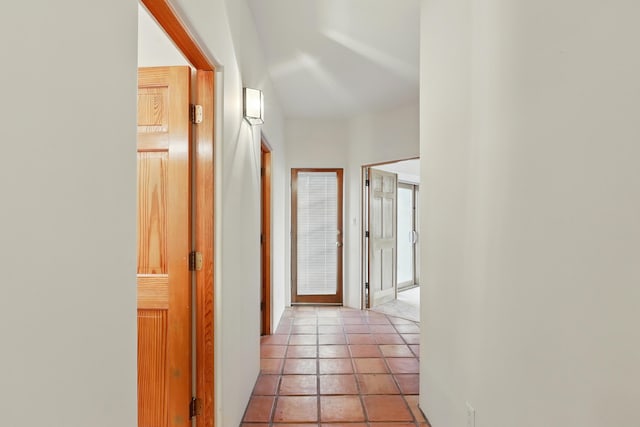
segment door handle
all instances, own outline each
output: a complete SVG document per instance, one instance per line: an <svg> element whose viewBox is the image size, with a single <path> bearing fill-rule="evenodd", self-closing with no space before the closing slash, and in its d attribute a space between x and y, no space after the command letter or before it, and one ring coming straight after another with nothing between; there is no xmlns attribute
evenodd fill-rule
<svg viewBox="0 0 640 427"><path fill-rule="evenodd" d="M410 232L411 238L411 242L412 244L416 244L417 243L418 235L416 230Z"/></svg>
<svg viewBox="0 0 640 427"><path fill-rule="evenodd" d="M338 247L342 247L342 243L340 242L336 242L336 246Z"/></svg>

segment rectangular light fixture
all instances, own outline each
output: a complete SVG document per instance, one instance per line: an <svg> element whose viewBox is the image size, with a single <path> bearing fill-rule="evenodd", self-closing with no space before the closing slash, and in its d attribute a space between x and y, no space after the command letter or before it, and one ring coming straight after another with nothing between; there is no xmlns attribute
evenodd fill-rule
<svg viewBox="0 0 640 427"><path fill-rule="evenodd" d="M246 120L253 125L264 124L264 103L262 91L245 87L243 90L243 115Z"/></svg>

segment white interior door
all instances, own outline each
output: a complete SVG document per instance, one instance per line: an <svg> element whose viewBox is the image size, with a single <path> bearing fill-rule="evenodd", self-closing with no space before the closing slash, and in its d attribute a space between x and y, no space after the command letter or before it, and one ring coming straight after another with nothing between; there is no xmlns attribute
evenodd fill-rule
<svg viewBox="0 0 640 427"><path fill-rule="evenodd" d="M369 218L369 306L372 307L395 299L397 295L397 223L397 174L370 168L369 173L369 204L368 208Z"/></svg>

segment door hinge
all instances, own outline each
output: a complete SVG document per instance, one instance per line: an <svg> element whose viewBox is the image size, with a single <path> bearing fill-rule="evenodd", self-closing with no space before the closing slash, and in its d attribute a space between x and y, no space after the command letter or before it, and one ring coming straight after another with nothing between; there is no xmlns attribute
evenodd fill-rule
<svg viewBox="0 0 640 427"><path fill-rule="evenodd" d="M192 271L199 271L202 269L203 263L203 258L202 253L193 251L189 253L189 270Z"/></svg>
<svg viewBox="0 0 640 427"><path fill-rule="evenodd" d="M261 177L264 177L265 173L265 168L263 167L261 167Z"/></svg>
<svg viewBox="0 0 640 427"><path fill-rule="evenodd" d="M193 418L200 415L201 413L202 408L202 404L201 399L194 397L193 397L191 401L189 406L190 418Z"/></svg>
<svg viewBox="0 0 640 427"><path fill-rule="evenodd" d="M260 310L263 311L265 310L265 302L262 301L260 304Z"/></svg>
<svg viewBox="0 0 640 427"><path fill-rule="evenodd" d="M202 123L203 119L203 109L202 105L192 104L190 106L190 119L193 124L198 124Z"/></svg>
<svg viewBox="0 0 640 427"><path fill-rule="evenodd" d="M369 288L369 284L367 281L365 284L365 290L367 290L368 292Z"/></svg>
<svg viewBox="0 0 640 427"><path fill-rule="evenodd" d="M369 238L369 231L365 231L365 238Z"/></svg>
<svg viewBox="0 0 640 427"><path fill-rule="evenodd" d="M264 236L264 234L261 234L260 237L260 243L263 244L264 244L264 239L265 241Z"/></svg>
<svg viewBox="0 0 640 427"><path fill-rule="evenodd" d="M369 187L368 186L370 185L370 181L371 180L367 179L365 181L365 186Z"/></svg>

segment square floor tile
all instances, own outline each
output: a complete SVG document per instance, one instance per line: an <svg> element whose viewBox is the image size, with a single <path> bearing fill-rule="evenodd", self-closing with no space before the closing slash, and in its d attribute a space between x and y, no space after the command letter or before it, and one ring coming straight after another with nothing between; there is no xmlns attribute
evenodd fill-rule
<svg viewBox="0 0 640 427"><path fill-rule="evenodd" d="M255 396L250 399L244 418L244 422L269 422L273 408L275 397L271 396Z"/></svg>
<svg viewBox="0 0 640 427"><path fill-rule="evenodd" d="M377 357L381 357L382 355L377 345L349 345L350 352L353 358L362 358Z"/></svg>
<svg viewBox="0 0 640 427"><path fill-rule="evenodd" d="M303 345L293 345L288 347L286 355L287 358L317 358L317 348L315 345L311 346Z"/></svg>
<svg viewBox="0 0 640 427"><path fill-rule="evenodd" d="M319 359L319 368L320 374L344 374L353 373L351 359Z"/></svg>
<svg viewBox="0 0 640 427"><path fill-rule="evenodd" d="M404 344L404 342L400 334L394 333L392 334L374 334L373 337L374 337L377 344Z"/></svg>
<svg viewBox="0 0 640 427"><path fill-rule="evenodd" d="M327 424L323 423L322 422L321 427L367 427L367 424L363 423L333 423Z"/></svg>
<svg viewBox="0 0 640 427"><path fill-rule="evenodd" d="M357 380L360 387L361 394L400 394L400 391L397 386L392 375L386 374L357 374Z"/></svg>
<svg viewBox="0 0 640 427"><path fill-rule="evenodd" d="M261 337L261 345L284 345L288 344L289 336L287 335L267 335Z"/></svg>
<svg viewBox="0 0 640 427"><path fill-rule="evenodd" d="M384 359L382 358L354 358L355 372L358 373L385 373L389 372Z"/></svg>
<svg viewBox="0 0 640 427"><path fill-rule="evenodd" d="M279 345L261 345L261 358L283 358L286 352L287 346Z"/></svg>
<svg viewBox="0 0 640 427"><path fill-rule="evenodd" d="M290 334L291 330L291 325L282 325L282 324L278 326L278 327L274 332L274 334L283 334L287 335Z"/></svg>
<svg viewBox="0 0 640 427"><path fill-rule="evenodd" d="M364 396L363 399L367 416L369 421L413 421L413 416L405 400L400 396L377 396Z"/></svg>
<svg viewBox="0 0 640 427"><path fill-rule="evenodd" d="M345 358L349 357L349 353L348 349L346 345L319 345L319 358Z"/></svg>
<svg viewBox="0 0 640 427"><path fill-rule="evenodd" d="M397 374L404 374L419 373L419 364L417 358L387 358L386 361L392 373Z"/></svg>
<svg viewBox="0 0 640 427"><path fill-rule="evenodd" d="M269 427L269 424L263 423L243 423L239 426L242 427Z"/></svg>
<svg viewBox="0 0 640 427"><path fill-rule="evenodd" d="M318 320L318 325L340 325L342 324L342 320L340 318L336 317L319 317Z"/></svg>
<svg viewBox="0 0 640 427"><path fill-rule="evenodd" d="M273 427L318 427L318 423L288 423L284 424L276 423L277 424L273 424Z"/></svg>
<svg viewBox="0 0 640 427"><path fill-rule="evenodd" d="M315 334L316 332L316 326L300 325L294 325L291 330L291 334L299 335L300 334Z"/></svg>
<svg viewBox="0 0 640 427"><path fill-rule="evenodd" d="M328 422L353 421L365 421L364 411L363 410L359 396L321 396L321 422Z"/></svg>
<svg viewBox="0 0 640 427"><path fill-rule="evenodd" d="M282 396L277 399L273 420L275 422L312 422L317 421L318 414L317 409L317 396Z"/></svg>
<svg viewBox="0 0 640 427"><path fill-rule="evenodd" d="M253 395L276 395L277 390L280 378L280 375L260 375L257 380L253 391Z"/></svg>
<svg viewBox="0 0 640 427"><path fill-rule="evenodd" d="M316 359L283 359L285 360L283 372L284 374L315 375L317 372L317 363Z"/></svg>
<svg viewBox="0 0 640 427"><path fill-rule="evenodd" d="M344 325L344 331L347 333L370 333L370 328L368 325L364 324L352 324L348 325Z"/></svg>
<svg viewBox="0 0 640 427"><path fill-rule="evenodd" d="M420 330L418 326L415 324L396 324L395 327L397 331L403 334L407 333L415 334L419 334Z"/></svg>
<svg viewBox="0 0 640 427"><path fill-rule="evenodd" d="M364 324L367 322L361 317L344 317L343 319L343 323L344 325L357 324Z"/></svg>
<svg viewBox="0 0 640 427"><path fill-rule="evenodd" d="M377 324L390 324L389 320L387 319L385 315L369 312L367 316L365 316L366 320L370 325Z"/></svg>
<svg viewBox="0 0 640 427"><path fill-rule="evenodd" d="M303 317L295 318L293 322L293 326L300 325L313 325L313 326L317 325L317 319L314 315L314 317Z"/></svg>
<svg viewBox="0 0 640 427"><path fill-rule="evenodd" d="M320 389L320 393L323 395L341 395L358 394L358 389L355 377L354 375L322 375L319 377Z"/></svg>
<svg viewBox="0 0 640 427"><path fill-rule="evenodd" d="M315 345L317 340L317 336L315 335L292 335L289 341L289 345Z"/></svg>
<svg viewBox="0 0 640 427"><path fill-rule="evenodd" d="M420 342L420 334L402 334L402 336L407 344L419 344Z"/></svg>
<svg viewBox="0 0 640 427"><path fill-rule="evenodd" d="M420 423L428 423L422 412L419 407L419 401L418 396L405 396L405 400L407 401L408 405L416 420Z"/></svg>
<svg viewBox="0 0 640 427"><path fill-rule="evenodd" d="M321 345L338 344L346 344L346 339L344 334L327 334L325 335L320 335L318 336L319 344Z"/></svg>
<svg viewBox="0 0 640 427"><path fill-rule="evenodd" d="M377 325L373 324L369 326L371 333L380 334L397 333L393 326L389 325Z"/></svg>
<svg viewBox="0 0 640 427"><path fill-rule="evenodd" d="M261 374L280 374L282 371L284 359L261 359Z"/></svg>
<svg viewBox="0 0 640 427"><path fill-rule="evenodd" d="M419 357L420 355L420 346L418 345L409 345L410 348L416 357Z"/></svg>
<svg viewBox="0 0 640 427"><path fill-rule="evenodd" d="M347 337L349 344L376 344L376 341L374 337L370 334L348 334Z"/></svg>
<svg viewBox="0 0 640 427"><path fill-rule="evenodd" d="M339 334L343 333L343 327L338 325L322 325L318 326L318 333L321 334Z"/></svg>
<svg viewBox="0 0 640 427"><path fill-rule="evenodd" d="M358 317L362 317L362 311L357 309L349 308L343 308L341 311L341 316L344 317L354 316Z"/></svg>
<svg viewBox="0 0 640 427"><path fill-rule="evenodd" d="M285 375L281 378L279 393L281 395L316 395L318 390L317 387L317 377L314 375Z"/></svg>
<svg viewBox="0 0 640 427"><path fill-rule="evenodd" d="M403 344L399 345L379 345L380 350L385 357L412 357L414 356L408 346Z"/></svg>
<svg viewBox="0 0 640 427"><path fill-rule="evenodd" d="M278 424L273 424L273 427L318 427L318 423L288 423L284 424L276 423Z"/></svg>
<svg viewBox="0 0 640 427"><path fill-rule="evenodd" d="M389 321L395 325L398 324L410 324L412 325L416 323L414 322L406 319L395 317L389 316Z"/></svg>
<svg viewBox="0 0 640 427"><path fill-rule="evenodd" d="M402 393L406 395L415 395L419 394L419 374L400 374L394 376L399 386Z"/></svg>
<svg viewBox="0 0 640 427"><path fill-rule="evenodd" d="M416 427L416 424L412 423L413 422L407 423L388 423L385 422L381 423L370 423L369 425L372 427Z"/></svg>

